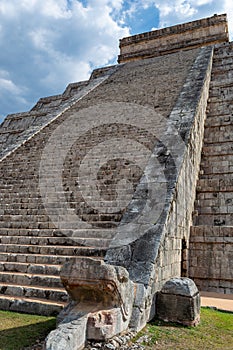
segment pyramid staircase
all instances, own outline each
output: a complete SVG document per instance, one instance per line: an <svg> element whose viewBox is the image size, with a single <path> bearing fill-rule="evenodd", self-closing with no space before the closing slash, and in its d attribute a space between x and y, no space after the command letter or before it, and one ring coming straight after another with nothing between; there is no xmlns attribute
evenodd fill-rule
<svg viewBox="0 0 233 350"><path fill-rule="evenodd" d="M232 268L233 260L231 248L233 236L233 74L233 42L215 47L209 97L201 162L199 179L197 185L194 224L191 228L189 251L189 276L193 278L200 290L211 292L232 293L231 284L233 277L233 272Z"/></svg>
<svg viewBox="0 0 233 350"><path fill-rule="evenodd" d="M105 256L106 249L111 238L111 229L102 231L101 227L106 224L107 218L103 219L95 218L95 224L93 229L76 230L76 239L72 239L72 222L66 229L58 230L49 217L43 205L39 185L39 171L42 146L55 128L64 120L63 112L103 81L104 79L92 76L88 82L69 85L63 95L41 99L30 112L8 116L2 126L0 136L2 144L0 171L1 182L0 189L0 290L0 309L47 315L55 315L63 308L69 297L61 282L59 275L60 269L64 262L72 256L90 256L100 260ZM118 216L113 224L117 225L119 220Z"/></svg>
<svg viewBox="0 0 233 350"><path fill-rule="evenodd" d="M161 126L161 116L169 116L176 102L189 71L196 59L207 63L211 54L200 50L194 50L176 54L163 58L156 58L95 70L88 82L69 85L64 94L40 100L30 112L7 117L0 129L1 152L0 157L0 267L0 309L48 315L57 314L68 300L68 296L60 280L59 272L65 261L71 257L92 257L99 260L104 258L123 215L141 177L155 144L161 153L162 165L164 147L156 138ZM107 203L107 209L103 214L100 200L88 207L82 197L82 193L77 183L77 170L82 163L89 170L89 161L98 168L99 183L101 195ZM56 134L56 146L48 158L47 169L43 178L40 172L41 163L46 149ZM106 156L101 154L102 164L99 168L99 160L94 153L96 145L110 139ZM55 170L51 163L61 159L60 155L68 144L72 145L64 158L64 171ZM124 204L123 210L109 210L109 202L118 202L118 193ZM77 129L63 132L62 128L70 120L78 125ZM109 149L116 151L115 141L120 139L117 147L124 146L117 155L109 159ZM141 202L136 199L139 209L133 208L128 217L130 223L140 209ZM78 227L74 215L89 225ZM140 166L135 166L132 161L132 155L136 154L137 162ZM125 116L133 118L133 125L129 122L125 124ZM77 130L82 121L81 135L77 136ZM157 177L164 183L164 175L161 179L159 167ZM61 212L65 207L67 216L65 220ZM125 146L125 139L130 146L129 151ZM150 227L151 223L146 221L145 228ZM155 91L155 76L157 89L159 85L159 92ZM167 66L174 67L171 74ZM137 142L141 145L139 155ZM119 116L119 105L123 108ZM155 219L147 215L147 220ZM53 198L55 193L59 194L57 198ZM85 158L86 152L91 158ZM83 184L86 176L83 172ZM151 214L149 206L145 208ZM151 115L151 108L156 111ZM145 109L147 120L145 125ZM88 107L88 114L84 113ZM136 228L141 229L141 225Z"/></svg>

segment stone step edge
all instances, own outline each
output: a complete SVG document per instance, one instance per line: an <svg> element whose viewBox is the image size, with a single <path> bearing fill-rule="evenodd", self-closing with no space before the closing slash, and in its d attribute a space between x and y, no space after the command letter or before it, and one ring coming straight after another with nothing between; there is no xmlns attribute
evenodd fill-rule
<svg viewBox="0 0 233 350"><path fill-rule="evenodd" d="M216 157L229 157L227 156L231 157L233 156L233 152L231 153L226 153L222 154L224 153L212 154L207 154L206 156L205 152L202 152L202 156L203 160L202 158L201 163L207 161L208 161L209 158ZM223 161L224 160L219 160L219 162ZM217 163L218 163L218 161L214 162Z"/></svg>
<svg viewBox="0 0 233 350"><path fill-rule="evenodd" d="M35 298L20 297L4 295L0 295L0 300L3 299L7 299L11 301L16 301L14 300L29 302L33 303L37 303L47 305L55 305L63 307L67 304L67 302L63 302L43 299Z"/></svg>
<svg viewBox="0 0 233 350"><path fill-rule="evenodd" d="M6 230L11 230L24 231L28 230L29 231L37 231L37 233L40 233L42 231L53 231L54 233L63 231L61 232L64 234L61 236L53 236L56 237L67 237L66 233L65 235L66 230L68 234L69 233L74 230L64 229L61 230L59 229L50 228L46 229L39 229L35 228L27 229L21 228L17 229L13 228L9 228ZM81 232L90 231L101 231L102 233L102 229L96 228L98 229L89 228L87 229L76 229L75 231ZM0 228L0 233L3 229L4 231L4 228ZM111 232L111 229L108 230Z"/></svg>
<svg viewBox="0 0 233 350"><path fill-rule="evenodd" d="M14 272L13 274L13 272L9 271L0 271L0 276L3 275L10 275L8 274L12 275L14 274L14 276L24 276L32 278L38 277L43 279L48 278L54 279L55 280L59 280L60 282L60 277L55 275L39 274L18 272Z"/></svg>
<svg viewBox="0 0 233 350"><path fill-rule="evenodd" d="M196 230L200 231L200 230L205 232L214 231L218 231L218 232L221 236L221 231L224 231L233 230L233 226L229 225L220 226L206 225L194 225L190 226L190 231L194 230L194 231Z"/></svg>
<svg viewBox="0 0 233 350"><path fill-rule="evenodd" d="M213 131L211 130L218 128L216 129L223 128L221 127L227 128L233 125L233 123L231 121L227 121L229 122L225 122L229 124L225 124L211 125L205 125L205 132L206 130L210 130ZM211 117L206 117L209 118ZM223 130L218 130L221 131Z"/></svg>
<svg viewBox="0 0 233 350"><path fill-rule="evenodd" d="M59 269L61 266L61 264L41 264L35 263L19 262L3 261L0 260L1 264L15 264L25 266L33 266L31 265L38 267L42 267L40 266L44 267L48 266L51 267L55 267ZM2 272L1 269L0 272Z"/></svg>
<svg viewBox="0 0 233 350"><path fill-rule="evenodd" d="M9 283L11 284L4 282L0 282L0 289L5 286L8 287L19 287L27 289L29 288L32 289L45 291L66 292L65 288L53 287L46 287L48 286L43 287L34 285L25 285L14 283L15 284ZM0 295L4 295L2 294L0 294Z"/></svg>
<svg viewBox="0 0 233 350"><path fill-rule="evenodd" d="M232 141L233 140L226 140L226 141L222 143L227 144L231 145ZM203 147L211 147L211 144L207 143L209 144L204 145L206 144L203 144ZM214 145L214 147L219 144L220 147L222 142L220 143L221 142L216 142Z"/></svg>
<svg viewBox="0 0 233 350"><path fill-rule="evenodd" d="M191 246L193 244L195 245L196 243L207 244L222 244L226 245L228 244L232 245L233 241L233 237L229 237L221 236L220 237L214 236L210 236L204 235L200 236L194 235L190 237L189 245Z"/></svg>
<svg viewBox="0 0 233 350"><path fill-rule="evenodd" d="M215 213L211 212L207 213L203 212L204 213L200 212L199 212L197 216L206 216L210 217L215 216L233 216L233 213L227 213L213 212ZM195 212L197 211L198 213L198 209L196 209ZM196 226L198 226L197 224Z"/></svg>
<svg viewBox="0 0 233 350"><path fill-rule="evenodd" d="M105 76L99 77L95 79L90 79L88 80L88 84L79 92L73 96L72 95L69 99L69 103L66 102L64 105L62 105L61 109L56 110L55 114L48 122L41 126L24 140L14 144L14 145L13 149L8 150L0 159L0 163L4 161L7 158L13 153L18 150L21 146L27 143L44 129L57 120L69 110L74 105L79 101L86 97L86 96L100 85L106 80L110 77L109 76L114 72L109 71Z"/></svg>
<svg viewBox="0 0 233 350"><path fill-rule="evenodd" d="M69 236L59 237L53 236L43 236L37 235L39 236L21 235L2 235L1 233L0 238L0 240L3 238L9 237L9 239L17 238L20 239L20 238L24 239L41 240L45 239L50 240L58 240L51 246L59 246L59 247L64 245L64 243L60 245L59 243L59 239L67 239L67 240L79 243L79 241L84 241L88 243L88 241L94 242L95 240L104 242L108 242L112 241L113 237L112 238L94 237L89 237ZM29 245L37 245L38 243L37 241L36 243L32 243ZM76 247L78 245L73 245L73 247ZM5 244L6 243L2 243L0 242L1 244ZM19 243L14 243L17 244L21 244Z"/></svg>
<svg viewBox="0 0 233 350"><path fill-rule="evenodd" d="M199 188L202 186L198 185L196 189L196 192L197 194L202 193L230 193L233 191L231 190L223 190L215 187L215 188L207 190L204 188ZM212 180L210 179L200 179L203 180Z"/></svg>
<svg viewBox="0 0 233 350"><path fill-rule="evenodd" d="M29 254L22 253L18 253L4 252L0 252L0 258L1 256L1 255L18 256L23 256L40 257L45 257L52 258L50 257L66 259L75 258L83 257L84 256L74 255L56 255L50 254L52 255L44 254L39 254L27 253ZM98 260L103 260L103 257L97 256L93 256L90 258ZM49 265L51 264L46 264ZM42 263L41 265L43 265Z"/></svg>
<svg viewBox="0 0 233 350"><path fill-rule="evenodd" d="M90 250L92 249L101 250L105 249L106 250L108 248L102 247L88 246L82 245L78 246L78 245L71 246L67 245L60 245L58 246L57 246L60 250L61 248L68 249L66 248L76 249L81 248ZM32 247L34 248L35 246L39 248L55 248L56 246L57 245L45 245L47 246L41 245L37 245L19 244L12 244L8 243L10 244L3 244L1 245L8 246L15 246L28 247Z"/></svg>
<svg viewBox="0 0 233 350"><path fill-rule="evenodd" d="M200 175L232 175L233 173L232 171L226 172L227 171L212 172L208 172L204 171L204 173ZM206 169L208 167L210 167L210 165L208 165L201 163L201 167L205 168ZM217 163L213 162L215 163L211 166L214 167L219 165L214 165ZM201 169L202 172L205 169Z"/></svg>
<svg viewBox="0 0 233 350"><path fill-rule="evenodd" d="M219 140L213 141L212 142L208 141L208 140L205 136L204 141L204 142L203 146L206 147L204 146L217 145L222 146L224 144L228 143L232 143L232 140L228 140L220 141Z"/></svg>

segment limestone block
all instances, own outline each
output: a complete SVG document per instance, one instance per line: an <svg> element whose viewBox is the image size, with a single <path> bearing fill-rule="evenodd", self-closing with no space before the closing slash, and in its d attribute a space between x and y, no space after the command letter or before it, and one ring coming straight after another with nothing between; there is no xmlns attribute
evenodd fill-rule
<svg viewBox="0 0 233 350"><path fill-rule="evenodd" d="M173 322L180 323L187 326L194 326L198 324L200 319L200 295L198 290L195 284L191 279L187 278L177 278L179 277L171 279L165 283L161 290L157 295L156 306L156 314L158 318L166 322Z"/></svg>
<svg viewBox="0 0 233 350"><path fill-rule="evenodd" d="M90 340L105 341L122 332L125 328L122 322L122 319L121 312L120 308L113 308L115 309L107 310L102 310L98 312L89 315L88 319L87 328L87 339Z"/></svg>
<svg viewBox="0 0 233 350"><path fill-rule="evenodd" d="M129 323L132 311L134 296L134 284L129 278L129 274L125 268L119 266L107 265L104 261L96 259L84 257L72 258L64 264L61 270L61 280L72 300L62 311L58 318L59 324L58 328L55 332L50 334L46 349L50 350L55 349L57 338L65 334L66 344L65 348L69 347L71 343L76 345L77 337L73 324L70 330L66 325L79 320L84 327L81 331L81 337L82 341L79 341L79 345L83 344L86 338L92 340L103 341L113 337L115 335L127 330ZM77 322L77 333L80 334L79 324ZM79 347L74 347L74 349L79 349Z"/></svg>
<svg viewBox="0 0 233 350"><path fill-rule="evenodd" d="M92 258L80 257L76 258L72 258L64 264L61 270L61 275L60 275L62 282L72 299L78 302L89 303L95 301L99 306L99 310L109 308L120 307L123 319L126 320L130 314L132 306L133 294L133 283L129 280L129 275L126 269L122 267L109 265L105 263L101 260L97 260Z"/></svg>
<svg viewBox="0 0 233 350"><path fill-rule="evenodd" d="M86 337L85 331L86 329L87 317L86 315L77 320L73 320L69 322L61 324L57 329L51 332L48 336L46 340L45 350L80 350L84 348Z"/></svg>

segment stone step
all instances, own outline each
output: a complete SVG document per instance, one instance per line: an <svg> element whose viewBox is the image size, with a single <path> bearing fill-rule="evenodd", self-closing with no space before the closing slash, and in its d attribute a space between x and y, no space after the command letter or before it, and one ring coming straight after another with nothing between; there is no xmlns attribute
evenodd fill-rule
<svg viewBox="0 0 233 350"><path fill-rule="evenodd" d="M211 116L212 115L218 115L225 114L227 110L229 112L227 113L232 113L233 106L233 102L229 100L228 102L224 101L221 101L214 103L213 102L208 105L208 110Z"/></svg>
<svg viewBox="0 0 233 350"><path fill-rule="evenodd" d="M205 144L214 143L219 143L232 142L232 146L233 144L232 140L233 130L233 125L226 125L228 126L223 126L215 128L205 128L204 138L204 142Z"/></svg>
<svg viewBox="0 0 233 350"><path fill-rule="evenodd" d="M231 155L211 156L203 156L201 161L200 168L201 174L204 173L204 174L209 173L218 174L219 172L224 173L233 173L233 154Z"/></svg>
<svg viewBox="0 0 233 350"><path fill-rule="evenodd" d="M34 254L14 253L8 252L10 253L1 252L0 255L0 261L3 262L16 262L32 264L43 264L41 265L48 264L54 264L63 265L70 257L71 256L61 255L50 255Z"/></svg>
<svg viewBox="0 0 233 350"><path fill-rule="evenodd" d="M77 244L74 239L70 239L69 237L51 237L41 236L43 237L37 236L26 236L14 235L16 236L10 235L1 235L0 238L0 243L3 244L9 244L38 245L57 245L55 246L63 245L67 245L71 246L73 245L77 245Z"/></svg>
<svg viewBox="0 0 233 350"><path fill-rule="evenodd" d="M23 263L33 264L50 265L62 265L72 256L60 255L50 255L34 254L14 253L2 253L1 251L0 256L0 261L3 262L13 262L18 263L16 262ZM91 256L93 260L94 259L100 260L104 258L103 257L99 256Z"/></svg>
<svg viewBox="0 0 233 350"><path fill-rule="evenodd" d="M212 74L212 79L215 83L216 80L222 79L220 80L225 80L225 77L227 77L227 78L231 76L231 72L233 67L233 59L232 57L225 62L225 60L224 59L224 64L220 65L219 63L213 65Z"/></svg>
<svg viewBox="0 0 233 350"><path fill-rule="evenodd" d="M226 192L227 196L221 196L217 193L213 194L212 198L204 198L198 195L197 194L197 199L195 202L195 209L200 213L207 213L211 212L216 213L233 213L233 192Z"/></svg>
<svg viewBox="0 0 233 350"><path fill-rule="evenodd" d="M214 81L214 85L217 82L221 81L223 83L229 84L232 80L232 71L233 65L231 64L229 64L225 67L213 67L212 74L212 81Z"/></svg>
<svg viewBox="0 0 233 350"><path fill-rule="evenodd" d="M209 95L208 101L209 103L216 102L220 102L225 101L223 102L229 101L232 96L233 92L233 83L229 84L225 84L217 86L212 86L210 90ZM207 109L208 111L208 108Z"/></svg>
<svg viewBox="0 0 233 350"><path fill-rule="evenodd" d="M193 219L195 227L196 226L202 225L215 226L233 226L233 214L226 214L222 213L222 214L215 213L211 213L209 214L200 214L194 217L196 218Z"/></svg>
<svg viewBox="0 0 233 350"><path fill-rule="evenodd" d="M219 163L223 165L226 164L233 164L233 151L232 149L232 154L225 154L211 155L205 156L205 154L202 154L201 164L208 164L206 163L215 164L219 164ZM233 143L232 144L233 146Z"/></svg>
<svg viewBox="0 0 233 350"><path fill-rule="evenodd" d="M35 264L16 262L2 262L1 260L0 271L1 272L18 272L22 273L35 274L50 275L59 276L61 267L61 265L47 265Z"/></svg>
<svg viewBox="0 0 233 350"><path fill-rule="evenodd" d="M25 285L30 286L30 285L37 286L41 286L39 287L46 286L50 286L51 289L53 287L58 288L62 288L63 286L62 284L59 276L50 275L36 274L17 272L11 273L13 272L8 272L0 271L0 283L4 282L4 283Z"/></svg>
<svg viewBox="0 0 233 350"><path fill-rule="evenodd" d="M12 253L14 254L18 253L27 254L37 254L48 255L83 256L98 256L102 257L106 254L106 250L105 248L95 247L88 247L66 246L51 246L29 245L22 245L10 244L6 244L4 245L0 245L0 252Z"/></svg>
<svg viewBox="0 0 233 350"><path fill-rule="evenodd" d="M199 180L213 180L213 181L217 180L221 180L220 182L220 186L218 187L218 191L223 192L231 192L232 190L232 174L231 172L221 173L205 173L202 171L200 171L199 176L198 184L199 184ZM203 190L198 187L197 190L198 192ZM218 183L217 186L219 185Z"/></svg>
<svg viewBox="0 0 233 350"><path fill-rule="evenodd" d="M228 174L223 175L219 174L220 175L213 175L211 179L202 179L202 178L197 181L197 185L196 189L197 193L204 192L214 192L212 193L221 192L232 192L233 190L233 176L232 176Z"/></svg>
<svg viewBox="0 0 233 350"><path fill-rule="evenodd" d="M0 295L0 309L2 310L18 312L22 312L31 314L35 314L47 316L56 316L63 308L66 304L65 302L51 301L47 301L43 299L20 297L15 297L4 295Z"/></svg>
<svg viewBox="0 0 233 350"><path fill-rule="evenodd" d="M206 214L217 215L215 214L221 215L219 214L228 215L233 214L233 204L231 199L231 203L227 205L222 204L217 201L205 200L207 201L200 200L199 199L198 204L195 205L195 209L198 211L198 215Z"/></svg>
<svg viewBox="0 0 233 350"><path fill-rule="evenodd" d="M227 192L223 192L218 191L214 192L198 192L197 195L196 199L199 201L202 200L208 200L210 201L214 200L218 201L222 203L226 203L228 204L232 202L233 202L233 191Z"/></svg>
<svg viewBox="0 0 233 350"><path fill-rule="evenodd" d="M67 302L69 298L67 293L64 288L54 288L34 286L27 286L14 284L4 283L0 283L0 296L4 295L11 296L27 298L32 298L49 300L63 302Z"/></svg>
<svg viewBox="0 0 233 350"><path fill-rule="evenodd" d="M219 51L216 49L215 48L213 59L213 70L219 67L219 66L224 68L223 62L224 63L226 63L226 65L233 64L233 53L231 48L230 46L225 48L225 51Z"/></svg>
<svg viewBox="0 0 233 350"><path fill-rule="evenodd" d="M211 87L216 87L229 86L232 82L232 68L225 72L219 72L219 73L214 75L214 81L211 85Z"/></svg>
<svg viewBox="0 0 233 350"><path fill-rule="evenodd" d="M221 116L212 114L209 113L206 119L205 124L206 127L219 127L227 125L232 125L233 123L233 116L229 113L222 114Z"/></svg>
<svg viewBox="0 0 233 350"><path fill-rule="evenodd" d="M224 57L214 57L213 62L213 69L212 74L214 78L215 74L216 73L220 70L220 71L226 69L226 68L228 69L233 66L233 56L232 54L223 58Z"/></svg>
<svg viewBox="0 0 233 350"><path fill-rule="evenodd" d="M48 203L46 197L43 203L39 195L35 196L29 191L28 193L26 190L21 193L16 191L18 190L16 188L14 192L1 188L1 196L0 203L6 203L10 211L13 207L16 209L27 209L32 211L27 214L34 215L41 215L45 216L48 209L56 214L57 210L65 207L65 205L69 204L70 208L67 208L67 213L73 214L78 202L80 205L80 213L83 209L83 206L88 203L81 198L81 191L77 196L77 200L75 201L71 198L65 198L63 191L61 195L57 192L56 192L58 196L54 196L50 198L50 203ZM122 191L120 198L121 201L128 201L132 196L132 192L117 187L112 191L108 190L106 194L108 199L101 201L99 198L95 199L94 195L91 191L89 196L93 196L91 202L96 210L101 212L103 209L102 203L108 201L116 201L116 194L118 191Z"/></svg>
<svg viewBox="0 0 233 350"><path fill-rule="evenodd" d="M233 53L233 49L232 42L228 43L223 43L225 44L220 46L215 47L214 52L214 58L216 59L225 58L231 56Z"/></svg>
<svg viewBox="0 0 233 350"><path fill-rule="evenodd" d="M225 104L226 103L230 103L232 102L233 94L233 88L214 88L216 89L211 91L213 92L209 95L208 103L209 101L209 104L215 103L222 104L223 100Z"/></svg>
<svg viewBox="0 0 233 350"><path fill-rule="evenodd" d="M31 218L30 222L34 222L36 224L43 222L47 223L47 222L51 221L47 215L42 215L37 211L36 210L34 214L29 214L27 210L23 210L17 209L19 210L15 210L12 208L8 208L10 209L2 210L1 221L6 221L6 222L10 221L19 222L17 223L29 221L28 218ZM88 216L88 222L98 223L99 222L110 222L114 220L115 221L119 221L121 218L121 213L114 213L110 214L106 213L92 214L88 213L77 214L80 216ZM59 216L58 218L58 222L62 224L63 222L69 224L69 222L71 227L76 223L76 227L78 222L74 221L76 219L75 215L70 215L68 214L63 216L66 221L59 220ZM59 215L59 211L55 214L50 214L53 215Z"/></svg>
<svg viewBox="0 0 233 350"><path fill-rule="evenodd" d="M107 239L113 238L115 234L115 230L113 229L104 230L100 229L78 229L74 231L72 230L68 230L62 229L64 230L54 229L26 229L0 228L0 236L18 236L45 237L49 237L47 238L54 237L54 238L61 237L68 238L73 236L83 238L109 238ZM72 242L72 239L69 241Z"/></svg>
<svg viewBox="0 0 233 350"><path fill-rule="evenodd" d="M213 124L209 126L205 125L205 129L204 134L205 136L209 134L207 133L211 133L219 131L223 132L223 133L232 131L233 129L233 122L231 123L229 123L229 119L233 120L231 119L233 118L227 118L228 123L225 125L220 125L214 126ZM208 117L207 118L208 120Z"/></svg>
<svg viewBox="0 0 233 350"><path fill-rule="evenodd" d="M205 241L212 242L210 241L224 242L224 241L228 242L232 240L233 236L233 226L212 226L205 225L201 226L191 226L190 231L190 243L195 242L201 242Z"/></svg>
<svg viewBox="0 0 233 350"><path fill-rule="evenodd" d="M21 221L23 222L17 221L10 221L10 218L4 221L0 221L0 228L5 229L29 229L27 230L34 229L43 229L56 228L54 224L53 223L48 221L40 222L34 222L30 220L30 216L29 218L28 216L27 221Z"/></svg>
<svg viewBox="0 0 233 350"><path fill-rule="evenodd" d="M0 243L3 244L9 244L36 245L51 245L60 246L60 245L64 246L69 245L69 246L73 245L86 246L91 247L89 246L102 247L107 248L110 244L112 240L110 239L102 238L101 236L98 238L82 238L75 236L73 238L65 237L45 237L17 236L0 236Z"/></svg>
<svg viewBox="0 0 233 350"><path fill-rule="evenodd" d="M13 221L14 217L13 216L9 217L10 216L6 217L4 221L0 221L0 229L27 229L29 230L34 229L38 230L43 229L51 229L49 228L55 229L58 227L62 230L78 230L80 226L79 222L75 221L76 222L65 221L67 222L59 222L59 224L53 223L49 221L43 221L36 222L38 221L33 221L34 218L30 219L28 216L26 221L17 221L19 220ZM92 225L93 229L98 229L98 230L102 229L106 230L107 229L109 230L119 225L119 221L88 221L89 225Z"/></svg>
<svg viewBox="0 0 233 350"><path fill-rule="evenodd" d="M221 154L222 155L232 154L233 152L233 148L232 141L226 141L228 142L224 142L224 148L222 144L217 143L205 144L203 145L202 154L206 156L212 156Z"/></svg>
<svg viewBox="0 0 233 350"><path fill-rule="evenodd" d="M233 165L231 164L227 164L227 161L224 165L224 162L219 161L219 163L215 162L212 165L210 161L206 164L201 163L201 171L200 169L201 178L205 177L203 176L204 174L206 179L206 177L210 178L213 176L211 175L226 174L233 174Z"/></svg>
<svg viewBox="0 0 233 350"><path fill-rule="evenodd" d="M224 89L231 88L232 84L232 78L229 76L225 77L222 75L218 75L218 79L212 80L210 83L210 94L211 96L211 92L215 90L216 89ZM214 79L214 75L212 75L212 79ZM223 79L219 79L220 76Z"/></svg>

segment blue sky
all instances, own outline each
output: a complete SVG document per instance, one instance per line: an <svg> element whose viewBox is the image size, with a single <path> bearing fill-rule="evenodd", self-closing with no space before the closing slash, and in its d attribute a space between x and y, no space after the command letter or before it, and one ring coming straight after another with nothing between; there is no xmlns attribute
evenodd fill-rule
<svg viewBox="0 0 233 350"><path fill-rule="evenodd" d="M233 0L227 0L146 0L142 1L122 0L19 0L0 0L0 122L8 113L22 112L31 109L40 97L63 93L68 83L88 79L93 68L116 63L118 52L119 39L126 36L159 28L211 16L216 13L227 13L228 17L230 34L232 39L233 20Z"/></svg>

